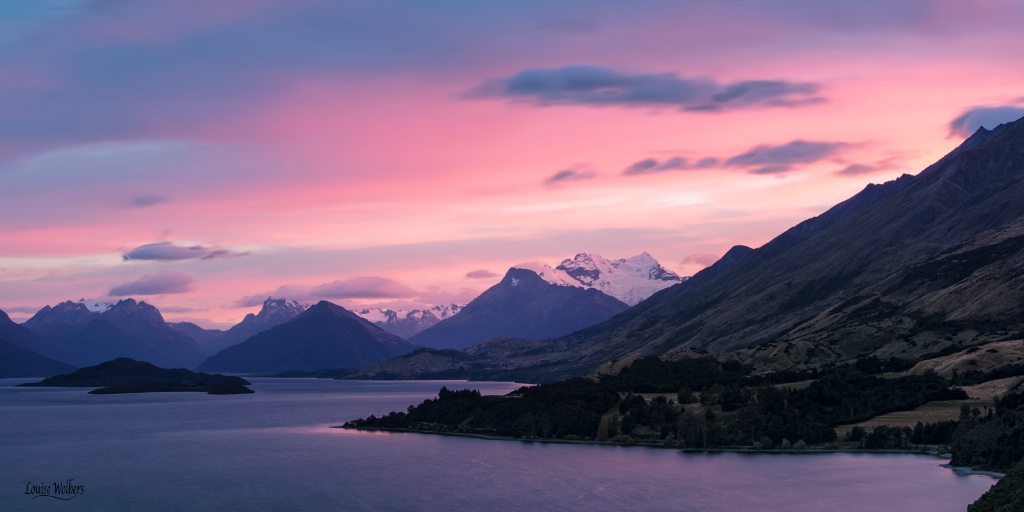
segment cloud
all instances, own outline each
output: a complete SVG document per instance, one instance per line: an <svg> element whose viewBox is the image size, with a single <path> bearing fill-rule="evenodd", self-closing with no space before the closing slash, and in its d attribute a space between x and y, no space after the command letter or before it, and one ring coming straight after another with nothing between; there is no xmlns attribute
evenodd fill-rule
<svg viewBox="0 0 1024 512"><path fill-rule="evenodd" d="M466 273L465 277L471 279L486 279L493 278L499 275L486 269L478 269Z"/></svg>
<svg viewBox="0 0 1024 512"><path fill-rule="evenodd" d="M819 85L812 83L799 83L777 80L751 80L722 85L709 78L682 78L672 73L648 74L630 74L604 67L587 65L569 65L564 67L525 70L509 77L488 79L465 93L465 98L503 98L542 106L553 105L625 106L630 107L677 107L683 110L712 112L738 108L777 106L799 106L824 101L818 94Z"/></svg>
<svg viewBox="0 0 1024 512"><path fill-rule="evenodd" d="M800 140L795 140L788 143L774 146L766 145L757 146L744 153L731 157L724 162L725 166L745 168L750 174L779 174L791 171L794 165L813 163L834 157L850 145L842 142L812 142Z"/></svg>
<svg viewBox="0 0 1024 512"><path fill-rule="evenodd" d="M659 161L653 158L647 158L634 163L623 170L622 174L632 176L637 175L652 174L675 170L707 169L713 167L718 164L718 159L711 157L702 158L692 163L685 158L676 156L663 161Z"/></svg>
<svg viewBox="0 0 1024 512"><path fill-rule="evenodd" d="M596 178L597 172L589 169L565 169L557 172L545 180L544 184L553 185L570 181L579 181Z"/></svg>
<svg viewBox="0 0 1024 512"><path fill-rule="evenodd" d="M948 138L958 136L969 137L980 128L992 129L1000 124L1017 120L1024 117L1024 107L1020 106L1008 105L1004 106L983 106L973 107L967 110L950 122ZM1022 104L1024 101L1020 101L1016 104Z"/></svg>
<svg viewBox="0 0 1024 512"><path fill-rule="evenodd" d="M153 195L139 195L131 199L131 206L138 208L142 208L168 202L169 198L165 196Z"/></svg>
<svg viewBox="0 0 1024 512"><path fill-rule="evenodd" d="M191 285L195 280L191 275L182 272L166 270L150 275L144 276L134 281L117 285L111 289L108 295L113 296L154 295L184 293L190 291Z"/></svg>
<svg viewBox="0 0 1024 512"><path fill-rule="evenodd" d="M680 266L684 266L694 264L705 266L709 266L718 261L721 257L720 255L712 253L690 253L680 262Z"/></svg>
<svg viewBox="0 0 1024 512"><path fill-rule="evenodd" d="M337 298L405 298L418 296L418 292L390 278L373 276L367 276L335 281L318 286L313 291L314 297Z"/></svg>
<svg viewBox="0 0 1024 512"><path fill-rule="evenodd" d="M222 249L212 249L200 246L180 246L170 242L159 242L140 246L122 255L124 261L137 260L174 261L192 259L210 259L245 256L248 252L235 252Z"/></svg>
<svg viewBox="0 0 1024 512"><path fill-rule="evenodd" d="M870 164L858 163L853 163L834 174L841 176L859 176L878 172L894 170L905 166L902 160L897 157L889 157Z"/></svg>
<svg viewBox="0 0 1024 512"><path fill-rule="evenodd" d="M258 294L244 297L236 303L239 307L249 307L261 305L267 297L276 297L302 301L312 301L326 299L390 299L419 297L421 293L390 278L375 276L360 276L314 286L306 285L284 285L271 292Z"/></svg>

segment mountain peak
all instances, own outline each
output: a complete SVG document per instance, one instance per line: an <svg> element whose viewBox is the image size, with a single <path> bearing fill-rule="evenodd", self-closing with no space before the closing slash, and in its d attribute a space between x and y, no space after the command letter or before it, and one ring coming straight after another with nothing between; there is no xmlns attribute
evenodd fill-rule
<svg viewBox="0 0 1024 512"><path fill-rule="evenodd" d="M556 267L545 266L537 272L542 278L553 284L597 289L630 305L635 305L661 289L683 281L677 274L661 266L659 262L646 252L624 259L609 260L599 255L584 252L578 254L572 259L565 259Z"/></svg>

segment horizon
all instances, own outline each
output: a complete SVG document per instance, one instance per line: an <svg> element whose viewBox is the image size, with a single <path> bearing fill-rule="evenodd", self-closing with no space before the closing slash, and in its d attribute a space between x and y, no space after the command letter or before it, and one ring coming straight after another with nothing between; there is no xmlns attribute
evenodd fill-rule
<svg viewBox="0 0 1024 512"><path fill-rule="evenodd" d="M1021 47L1024 5L998 0L975 5L952 2L720 2L709 4L579 2L517 4L318 2L291 5L267 0L214 4L83 2L21 2L0 7L0 262L0 308L21 323L43 307L70 300L113 302L130 297L156 306L167 319L217 328L232 326L269 296L311 304L324 299L351 310L369 307L424 309L440 304L466 304L516 265L556 264L582 251L617 260L646 252L680 276L691 276L737 245L756 247L874 184L921 172L977 130L1024 117L1023 70L1010 49Z"/></svg>

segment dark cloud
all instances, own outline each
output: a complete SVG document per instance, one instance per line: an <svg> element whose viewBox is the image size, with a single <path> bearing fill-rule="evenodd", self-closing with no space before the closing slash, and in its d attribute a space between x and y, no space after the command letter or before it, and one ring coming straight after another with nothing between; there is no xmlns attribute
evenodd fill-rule
<svg viewBox="0 0 1024 512"><path fill-rule="evenodd" d="M192 259L209 259L244 256L247 252L235 252L222 249L212 249L200 246L180 246L170 242L160 242L158 243L148 244L135 248L123 255L124 261L136 260L174 261Z"/></svg>
<svg viewBox="0 0 1024 512"><path fill-rule="evenodd" d="M190 291L191 285L195 280L191 275L182 272L166 270L150 275L144 276L134 281L117 285L111 289L108 295L113 296L156 295L184 293Z"/></svg>
<svg viewBox="0 0 1024 512"><path fill-rule="evenodd" d="M465 277L472 279L484 279L493 278L499 275L486 269L478 269L466 273Z"/></svg>
<svg viewBox="0 0 1024 512"><path fill-rule="evenodd" d="M790 171L794 165L813 163L831 158L849 146L849 144L840 142L815 142L796 140L785 144L773 146L767 145L762 145L755 147L744 153L731 157L724 162L725 166L744 168L752 174L778 174Z"/></svg>
<svg viewBox="0 0 1024 512"><path fill-rule="evenodd" d="M577 181L593 179L597 175L595 171L587 169L565 169L557 172L545 180L545 184L552 185L569 181Z"/></svg>
<svg viewBox="0 0 1024 512"><path fill-rule="evenodd" d="M959 136L964 137L969 137L981 127L992 129L1000 124L1015 121L1024 117L1024 107L1009 105L1005 106L994 106L974 107L967 110L950 122L949 127L949 137Z"/></svg>
<svg viewBox="0 0 1024 512"><path fill-rule="evenodd" d="M488 79L464 94L469 98L504 98L541 105L568 105L655 107L677 107L683 110L700 111L713 111L762 106L798 106L822 101L816 84L761 80L743 81L731 84L720 84L709 78L682 78L672 73L648 74L628 74L605 67L584 65L569 65L564 67L525 70L506 78Z"/></svg>
<svg viewBox="0 0 1024 512"><path fill-rule="evenodd" d="M653 158L647 158L634 163L623 170L622 175L637 175L652 174L675 170L707 169L713 167L718 164L718 159L711 157L703 158L691 163L686 159L682 157L676 156L663 161L659 161Z"/></svg>

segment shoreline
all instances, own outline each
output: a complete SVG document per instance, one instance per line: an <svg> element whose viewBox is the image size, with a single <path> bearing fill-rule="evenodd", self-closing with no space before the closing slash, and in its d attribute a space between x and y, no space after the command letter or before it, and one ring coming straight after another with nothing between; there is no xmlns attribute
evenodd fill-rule
<svg viewBox="0 0 1024 512"><path fill-rule="evenodd" d="M662 442L640 442L626 443L609 441L535 438L518 438L486 434L459 432L447 432L402 428L368 428L346 427L342 425L333 425L328 428L334 428L367 432L402 433L437 435L456 437L465 437L498 441L514 441L524 443L573 444L580 445L635 447L661 449L669 449L685 453L732 453L753 455L754 454L822 454L837 453L860 454L895 454L924 455L946 460L950 458L950 454L941 454L933 449L925 451L910 449L862 449L836 448L778 449L756 449L752 447L688 448L665 447ZM966 476L973 475L988 476L998 480L1005 475L994 471L976 470L969 467L953 466L947 463L939 466L952 470L956 474Z"/></svg>

